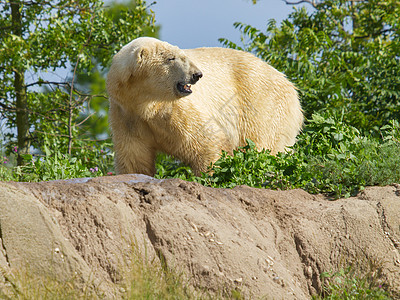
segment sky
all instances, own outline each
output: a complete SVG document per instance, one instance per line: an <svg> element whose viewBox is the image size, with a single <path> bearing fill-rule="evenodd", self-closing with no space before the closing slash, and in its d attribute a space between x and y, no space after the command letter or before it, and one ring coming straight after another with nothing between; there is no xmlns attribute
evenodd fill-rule
<svg viewBox="0 0 400 300"><path fill-rule="evenodd" d="M242 23L248 24L261 30L265 31L269 19L273 18L279 22L286 18L293 8L282 0L257 0L258 4L253 5L251 0L155 0L158 2L150 7L155 13L156 24L161 25L160 39L168 42L181 48L209 47L222 46L218 39L225 38L240 44L240 30L234 28L233 24L238 21ZM146 1L151 4L151 0Z"/></svg>

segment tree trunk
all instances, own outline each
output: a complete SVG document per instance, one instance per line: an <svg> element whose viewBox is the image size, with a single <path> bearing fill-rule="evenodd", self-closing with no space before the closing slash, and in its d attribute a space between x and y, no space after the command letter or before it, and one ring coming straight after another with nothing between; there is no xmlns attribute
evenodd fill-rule
<svg viewBox="0 0 400 300"><path fill-rule="evenodd" d="M29 133L29 117L27 109L27 96L25 86L25 69L21 68L14 70L14 88L16 100L16 115L17 137L18 153L17 162L18 166L23 164L23 159L22 155L29 153L30 144ZM22 28L21 5L20 1L15 0L11 2L11 10L12 18L13 34L22 37Z"/></svg>

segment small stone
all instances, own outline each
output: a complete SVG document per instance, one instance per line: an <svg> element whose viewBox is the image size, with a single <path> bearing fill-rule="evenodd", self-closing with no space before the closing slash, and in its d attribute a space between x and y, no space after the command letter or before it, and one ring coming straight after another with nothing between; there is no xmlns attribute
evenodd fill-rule
<svg viewBox="0 0 400 300"><path fill-rule="evenodd" d="M274 262L272 258L268 256L269 257L265 259L266 263L270 266L273 266L274 264Z"/></svg>
<svg viewBox="0 0 400 300"><path fill-rule="evenodd" d="M190 222L191 226L192 226L194 231L197 232L198 232L198 227L192 222Z"/></svg>
<svg viewBox="0 0 400 300"><path fill-rule="evenodd" d="M211 270L211 268L207 265L203 265L203 267L202 274L205 275L209 275Z"/></svg>
<svg viewBox="0 0 400 300"><path fill-rule="evenodd" d="M311 278L313 273L312 267L310 266L308 266L305 270L305 275L309 278Z"/></svg>
<svg viewBox="0 0 400 300"><path fill-rule="evenodd" d="M233 281L236 283L240 283L244 280L242 278L238 278Z"/></svg>

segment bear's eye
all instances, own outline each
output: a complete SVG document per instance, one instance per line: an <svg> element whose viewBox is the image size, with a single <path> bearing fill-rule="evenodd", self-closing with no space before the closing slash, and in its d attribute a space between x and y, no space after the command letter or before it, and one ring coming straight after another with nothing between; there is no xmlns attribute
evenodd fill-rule
<svg viewBox="0 0 400 300"><path fill-rule="evenodd" d="M175 57L170 57L166 60L170 61L174 61L175 59Z"/></svg>

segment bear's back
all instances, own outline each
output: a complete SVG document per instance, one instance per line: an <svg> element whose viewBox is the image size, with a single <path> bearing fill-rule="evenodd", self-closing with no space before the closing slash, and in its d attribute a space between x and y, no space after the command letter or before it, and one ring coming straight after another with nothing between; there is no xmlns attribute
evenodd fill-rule
<svg viewBox="0 0 400 300"><path fill-rule="evenodd" d="M239 145L243 145L246 138L250 138L261 148L268 148L274 153L284 150L285 146L292 145L302 125L303 120L302 111L295 86L281 73L264 61L250 53L238 50L223 48L198 48L184 50L185 54L196 64L203 73L203 77L193 88L193 94L186 100L198 102L201 97L200 105L203 111L209 110L216 118L220 118L221 127L230 128L234 123L238 135Z"/></svg>

